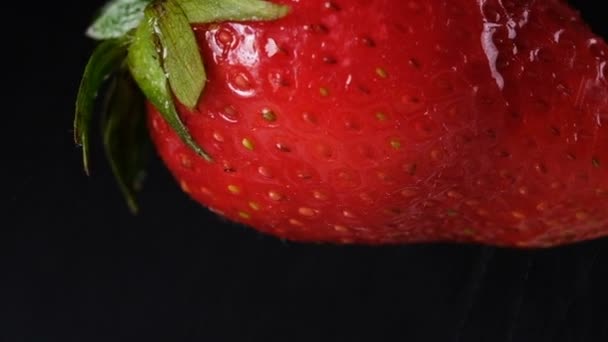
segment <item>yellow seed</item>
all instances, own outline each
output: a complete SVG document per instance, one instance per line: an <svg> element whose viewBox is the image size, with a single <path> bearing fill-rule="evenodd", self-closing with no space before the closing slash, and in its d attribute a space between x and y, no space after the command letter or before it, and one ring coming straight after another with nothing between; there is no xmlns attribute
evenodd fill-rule
<svg viewBox="0 0 608 342"><path fill-rule="evenodd" d="M327 195L320 191L314 191L313 194L314 198L318 200L325 200L327 199Z"/></svg>
<svg viewBox="0 0 608 342"><path fill-rule="evenodd" d="M410 189L405 189L401 191L401 195L406 198L416 197L415 196L417 195L417 191Z"/></svg>
<svg viewBox="0 0 608 342"><path fill-rule="evenodd" d="M320 95L324 97L330 96L329 95L329 91L326 87L322 87L318 90L320 91Z"/></svg>
<svg viewBox="0 0 608 342"><path fill-rule="evenodd" d="M467 205L471 207L474 207L479 205L480 204L479 201L475 200L468 200L464 203Z"/></svg>
<svg viewBox="0 0 608 342"><path fill-rule="evenodd" d="M283 198L281 194L275 191L270 191L268 194L269 198L274 201L279 201Z"/></svg>
<svg viewBox="0 0 608 342"><path fill-rule="evenodd" d="M231 192L233 194L240 194L241 190L240 187L239 187L235 185L229 185L228 188L229 192Z"/></svg>
<svg viewBox="0 0 608 342"><path fill-rule="evenodd" d="M191 191L188 185L185 181L182 181L181 180L180 185L182 189L185 193L190 193Z"/></svg>
<svg viewBox="0 0 608 342"><path fill-rule="evenodd" d="M361 200L362 200L369 203L373 202L373 200L369 194L365 193L361 193L359 196Z"/></svg>
<svg viewBox="0 0 608 342"><path fill-rule="evenodd" d="M298 211L300 215L308 217L311 217L315 215L315 211L313 209L305 207L302 207L301 209L300 207Z"/></svg>
<svg viewBox="0 0 608 342"><path fill-rule="evenodd" d="M249 213L242 211L240 212L239 213L239 217L243 219L247 220L251 219L251 215Z"/></svg>
<svg viewBox="0 0 608 342"><path fill-rule="evenodd" d="M392 208L388 209L384 209L383 212L387 215L398 215L402 214L402 210L399 208Z"/></svg>
<svg viewBox="0 0 608 342"><path fill-rule="evenodd" d="M344 210L343 213L344 216L348 218L353 218L355 217L354 213L351 212L347 210Z"/></svg>
<svg viewBox="0 0 608 342"><path fill-rule="evenodd" d="M588 218L588 214L585 212L580 211L582 212L576 212L576 217L577 219L582 221Z"/></svg>
<svg viewBox="0 0 608 342"><path fill-rule="evenodd" d="M188 169L191 169L193 165L192 160L188 157L190 156L185 155L181 155L180 160L182 166Z"/></svg>
<svg viewBox="0 0 608 342"><path fill-rule="evenodd" d="M256 148L255 147L253 143L250 139L246 138L245 137L242 141L242 145L247 149L251 151L252 151Z"/></svg>
<svg viewBox="0 0 608 342"><path fill-rule="evenodd" d="M392 139L390 142L391 147L394 149L399 150L402 146L401 142L397 139Z"/></svg>
<svg viewBox="0 0 608 342"><path fill-rule="evenodd" d="M463 234L469 236L475 235L474 231L472 229L468 228L467 228L463 230Z"/></svg>
<svg viewBox="0 0 608 342"><path fill-rule="evenodd" d="M459 193L455 191L452 190L447 193L448 197L456 199L461 199L463 196Z"/></svg>
<svg viewBox="0 0 608 342"><path fill-rule="evenodd" d="M252 201L250 202L249 203L250 208L251 208L256 211L258 211L262 208L261 207L257 202Z"/></svg>
<svg viewBox="0 0 608 342"><path fill-rule="evenodd" d="M522 213L517 211L514 211L511 213L514 218L521 220L526 218L525 214Z"/></svg>
<svg viewBox="0 0 608 342"><path fill-rule="evenodd" d="M449 211L448 209L447 215L450 217L455 217L459 216L459 212L455 210L451 209Z"/></svg>
<svg viewBox="0 0 608 342"><path fill-rule="evenodd" d="M335 225L334 228L335 231L343 233L348 232L348 229L345 227L341 225Z"/></svg>
<svg viewBox="0 0 608 342"><path fill-rule="evenodd" d="M562 184L559 182L554 182L551 184L551 188L554 189L558 189L562 187Z"/></svg>
<svg viewBox="0 0 608 342"><path fill-rule="evenodd" d="M376 74L382 78L386 78L388 77L388 73L387 72L384 68L379 67L377 68L376 69Z"/></svg>
<svg viewBox="0 0 608 342"><path fill-rule="evenodd" d="M377 112L376 115L376 119L379 121L386 121L388 118L386 114L382 112Z"/></svg>
<svg viewBox="0 0 608 342"><path fill-rule="evenodd" d="M295 219L290 219L289 222L291 225L298 226L303 226L303 223Z"/></svg>
<svg viewBox="0 0 608 342"><path fill-rule="evenodd" d="M264 119L265 120L269 122L275 122L277 119L277 117L275 113L271 110L266 108L262 110L262 116Z"/></svg>

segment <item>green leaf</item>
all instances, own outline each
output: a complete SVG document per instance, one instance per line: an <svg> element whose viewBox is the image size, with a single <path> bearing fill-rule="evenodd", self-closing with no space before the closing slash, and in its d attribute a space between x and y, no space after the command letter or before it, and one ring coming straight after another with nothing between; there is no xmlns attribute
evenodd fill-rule
<svg viewBox="0 0 608 342"><path fill-rule="evenodd" d="M193 31L184 12L173 0L155 3L148 8L157 19L157 26L155 32L158 34L163 51L162 56L164 69L168 75L170 85L174 94L180 102L191 110L196 107L206 82L206 77L201 54Z"/></svg>
<svg viewBox="0 0 608 342"><path fill-rule="evenodd" d="M89 139L90 135L90 128L94 111L97 94L106 79L119 68L124 61L127 55L127 44L126 39L113 39L102 42L94 51L85 69L78 93L76 103L76 107L74 125L74 136L76 143L82 145L83 153L83 161L85 172L89 175L90 145Z"/></svg>
<svg viewBox="0 0 608 342"><path fill-rule="evenodd" d="M115 77L106 97L105 115L102 122L102 131L105 151L115 177L131 211L136 214L138 210L136 194L140 189L145 175L144 170L147 155L150 145L146 122L145 102L143 96L132 79L128 72L123 72Z"/></svg>
<svg viewBox="0 0 608 342"><path fill-rule="evenodd" d="M153 0L113 0L103 7L100 14L91 26L87 29L87 35L93 39L102 40L121 37L130 31L138 27L144 16L144 9Z"/></svg>
<svg viewBox="0 0 608 342"><path fill-rule="evenodd" d="M160 47L159 37L154 33L156 28L158 28L158 20L155 16L153 11L147 8L145 19L136 31L131 44L127 58L130 70L135 80L146 97L156 108L167 122L183 141L186 144L202 157L209 161L213 160L194 140L181 120L175 107L171 93L168 84L167 76L161 64L161 58L159 53Z"/></svg>
<svg viewBox="0 0 608 342"><path fill-rule="evenodd" d="M197 0L174 0L181 7L188 17L190 23L207 23L230 20L237 21L253 21L272 20L280 18L286 15L289 11L289 7L285 5L278 5L267 1L257 0L209 0L205 1Z"/></svg>

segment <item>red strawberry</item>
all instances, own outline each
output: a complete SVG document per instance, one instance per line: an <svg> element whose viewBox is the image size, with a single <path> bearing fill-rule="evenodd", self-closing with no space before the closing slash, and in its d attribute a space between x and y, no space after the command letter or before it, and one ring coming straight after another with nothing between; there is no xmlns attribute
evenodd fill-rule
<svg viewBox="0 0 608 342"><path fill-rule="evenodd" d="M608 235L608 112L607 47L562 0L516 1L286 0L276 0L291 10L283 18L261 22L235 21L207 24L195 21L194 32L205 62L208 81L197 106L177 104L184 131L156 110L159 100L148 106L150 131L158 152L188 195L221 215L279 237L303 241L374 244L437 241L475 242L496 245L528 247L550 246ZM131 69L141 86L146 84L134 66L141 55L131 53ZM171 83L174 95L181 101L179 87Z"/></svg>

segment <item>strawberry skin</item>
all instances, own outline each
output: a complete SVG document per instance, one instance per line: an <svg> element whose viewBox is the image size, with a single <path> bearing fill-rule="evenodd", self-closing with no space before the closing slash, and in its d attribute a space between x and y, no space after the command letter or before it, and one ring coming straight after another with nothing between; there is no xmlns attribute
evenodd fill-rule
<svg viewBox="0 0 608 342"><path fill-rule="evenodd" d="M608 234L608 128L607 47L563 1L498 1L282 0L292 8L289 15L275 22L214 24L194 27L206 65L208 81L197 110L180 109L181 117L195 140L211 154L215 162L204 161L182 142L151 105L148 125L157 150L185 192L217 213L280 238L302 241L375 244L437 241L470 242L505 246L544 247L596 238Z"/></svg>

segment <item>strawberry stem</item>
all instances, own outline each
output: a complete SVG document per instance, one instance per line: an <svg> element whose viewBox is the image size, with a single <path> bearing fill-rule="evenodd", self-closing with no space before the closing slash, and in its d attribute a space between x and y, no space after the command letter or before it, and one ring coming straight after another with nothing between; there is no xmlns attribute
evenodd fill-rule
<svg viewBox="0 0 608 342"><path fill-rule="evenodd" d="M176 100L192 111L197 105L207 81L202 58L191 25L227 21L260 21L275 20L288 14L289 7L261 0L112 0L102 10L99 16L87 31L89 37L102 41L93 54L85 70L77 98L75 120L75 141L83 146L83 160L85 171L89 175L90 143L89 139L97 93L102 89L104 81L127 65L132 78L140 89L142 93L129 90L123 75L107 97L111 109L104 126L104 140L107 154L116 177L132 210L137 208L134 197L136 175L140 174L139 158L141 139L129 138L129 134L140 132L134 125L146 126L138 111L120 110L119 106L138 107L125 98L131 96L140 101L140 93L153 105L186 145L207 161L212 162L212 158L194 139L181 119L175 105ZM137 146L124 147L124 143ZM114 139L120 140L120 144L114 143ZM116 146L123 146L123 152Z"/></svg>

